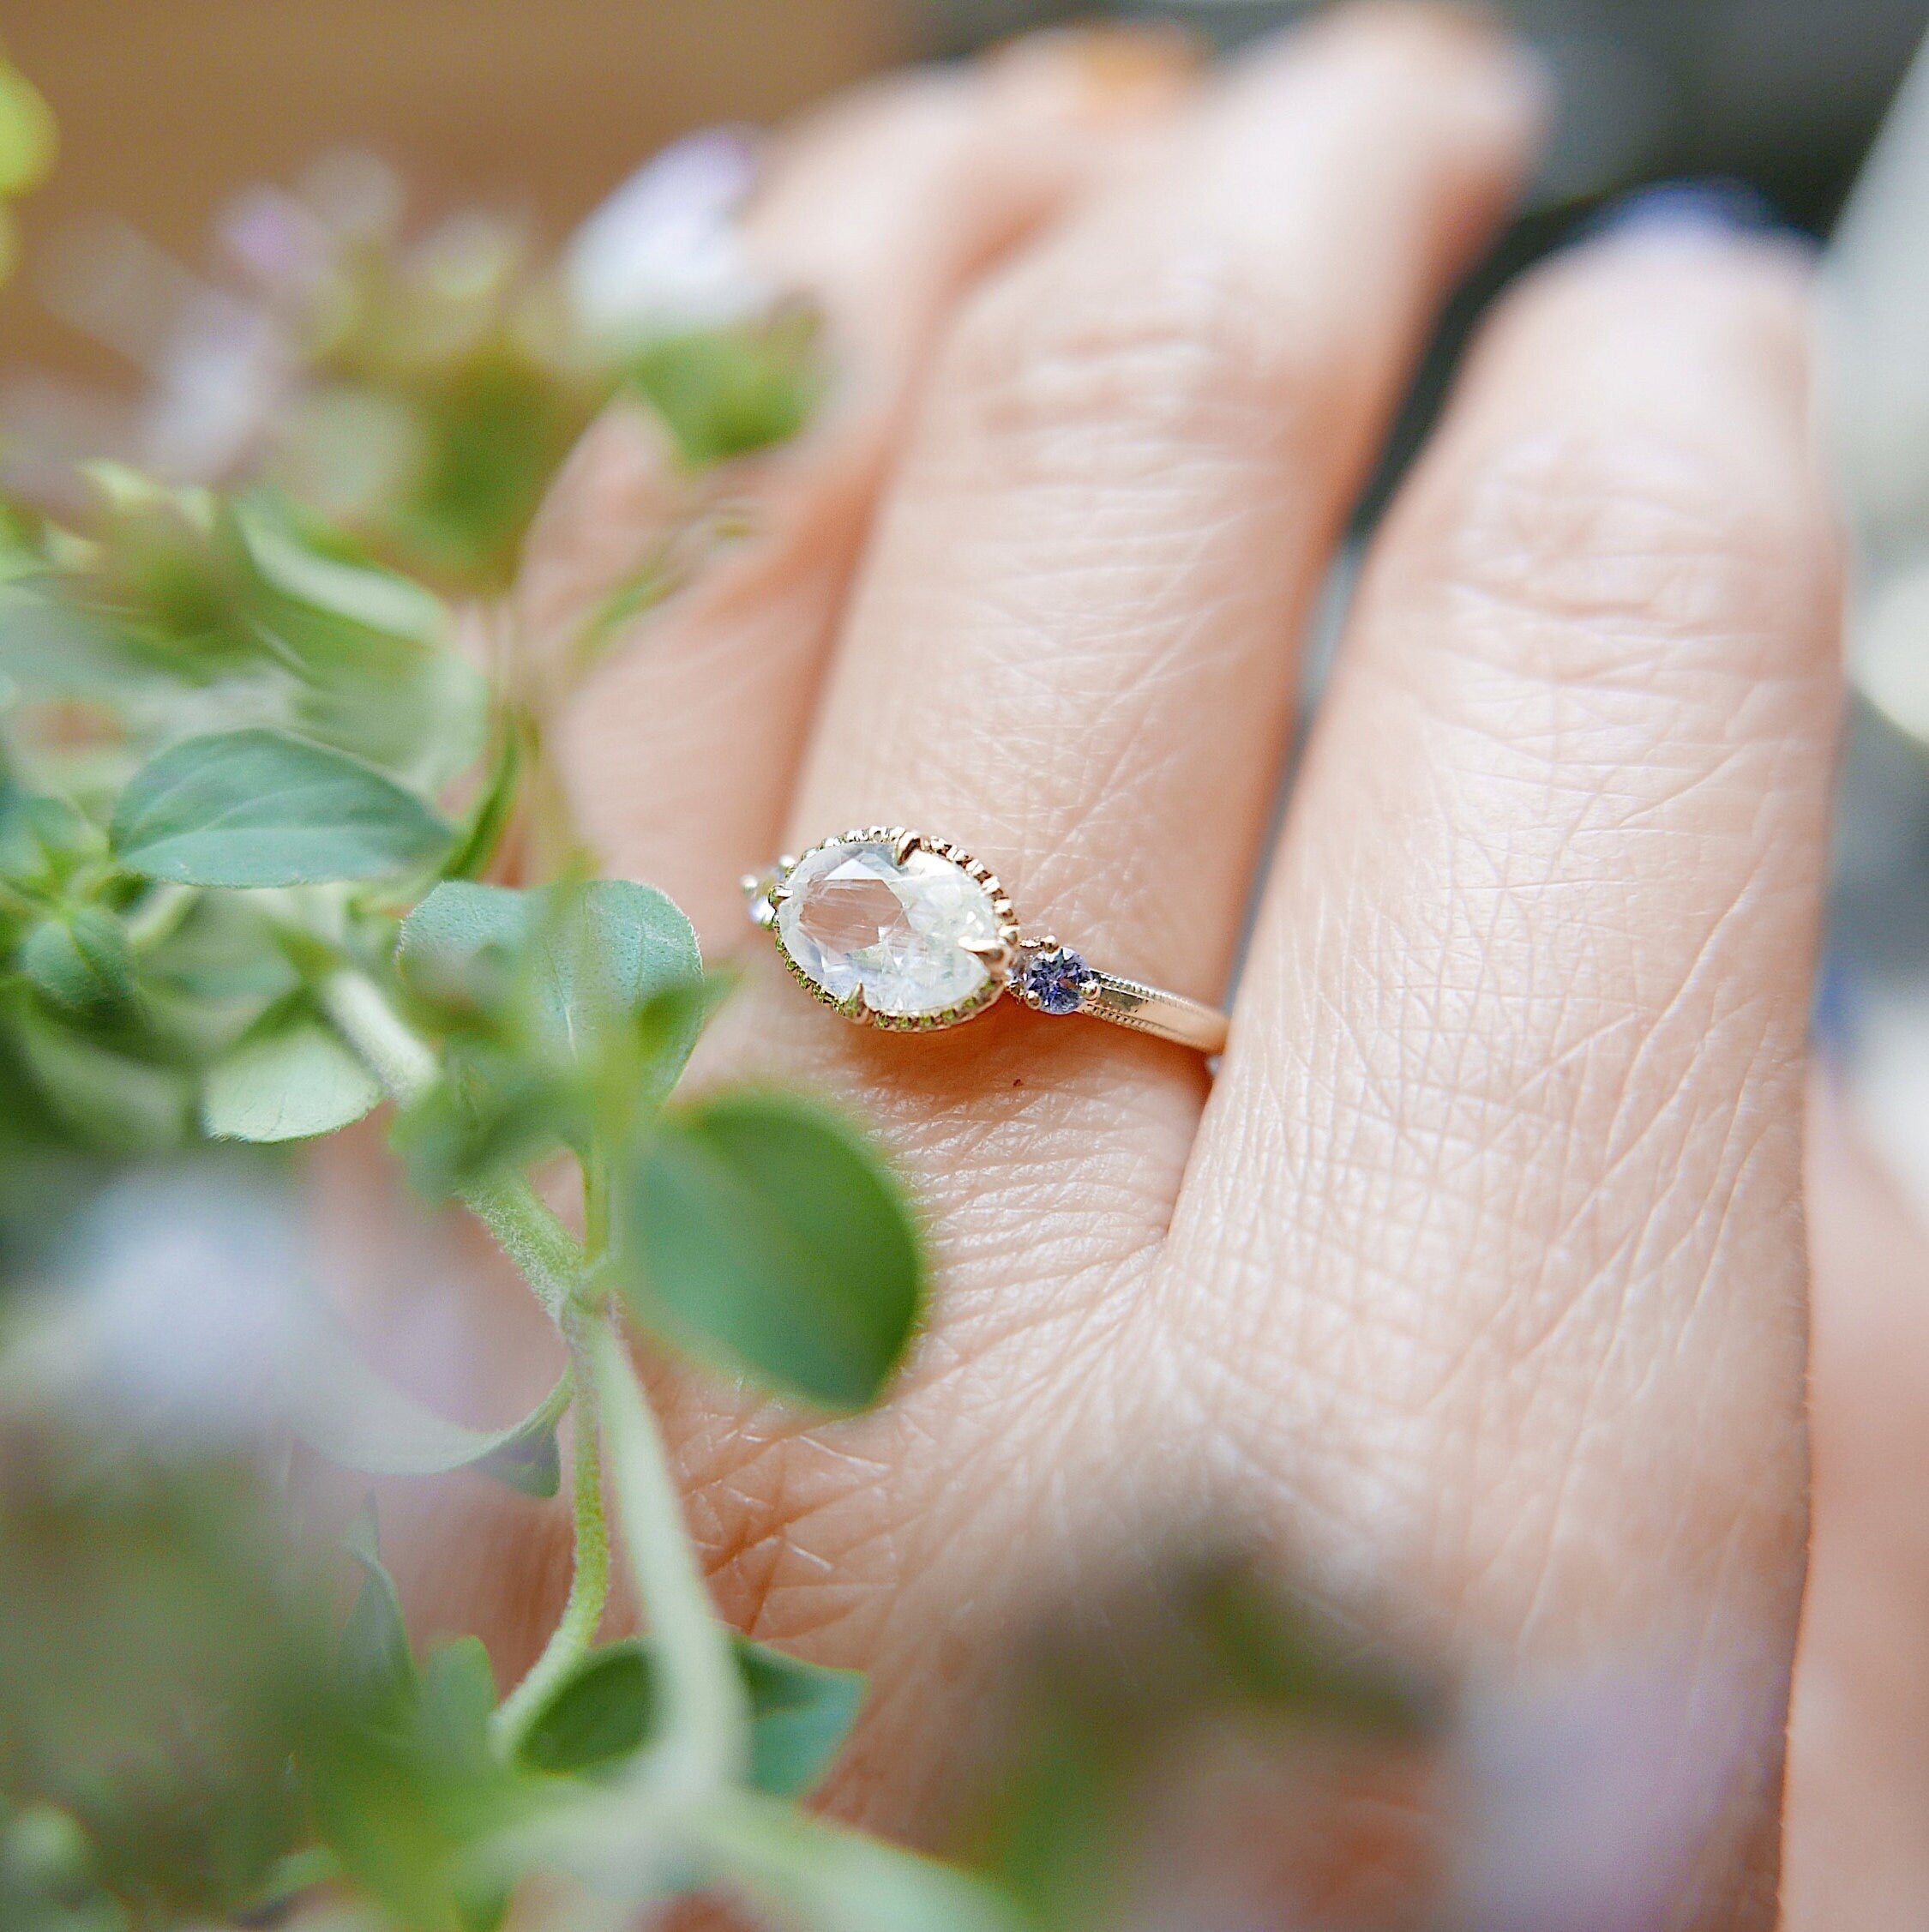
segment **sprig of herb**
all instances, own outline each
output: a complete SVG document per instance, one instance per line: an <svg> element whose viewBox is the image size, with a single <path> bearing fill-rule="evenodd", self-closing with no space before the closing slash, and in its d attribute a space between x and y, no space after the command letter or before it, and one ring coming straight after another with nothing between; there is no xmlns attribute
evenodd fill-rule
<svg viewBox="0 0 1929 1932"><path fill-rule="evenodd" d="M0 1826L0 1890L68 1932L270 1905L318 1882L347 1886L411 1932L493 1925L524 1875L546 1869L637 1899L735 1877L754 1892L794 1865L800 1895L845 1839L790 1809L820 1775L856 1713L860 1682L735 1638L716 1619L629 1346L637 1333L832 1412L876 1400L914 1332L925 1273L915 1219L868 1138L815 1101L748 1088L678 1102L678 1080L719 992L678 909L646 884L571 875L520 887L478 882L506 828L544 786L542 735L461 652L450 597L501 598L550 477L592 416L621 387L656 410L691 474L795 432L820 382L808 316L783 305L620 342L571 335L502 232L470 226L423 250L337 227L276 295L298 371L247 476L188 486L97 464L84 516L9 503L0 573L0 668L8 681L0 821L0 1084L24 1098L14 1140L97 1174L104 1163L211 1144L311 1141L390 1103L392 1141L418 1191L461 1200L491 1230L562 1334L568 1369L531 1416L496 1433L448 1423L375 1375L313 1303L282 1342L280 1412L329 1458L376 1472L477 1470L535 1495L568 1486L577 1553L568 1604L534 1668L502 1698L473 1640L414 1656L369 1519L349 1540L365 1580L338 1646L285 1587L303 1568L259 1480L219 1454L167 1475L105 1544L100 1599L67 1609L109 1645L143 1589L183 1604L232 1598L201 1621L207 1665L189 1681L147 1645L130 1645L154 1721L230 1708L253 1715L209 1760L280 1793L265 1809L200 1794L225 1835L155 1870L124 1779L1 1667L0 1701L54 1756L0 1761L0 1789L41 1795ZM400 426L407 459L328 521L287 491L331 492L319 442L345 417ZM181 1508L252 1529L243 1587L181 1535ZM598 1648L616 1531L651 1634ZM580 1172L585 1234L574 1236L539 1199L533 1177L562 1159ZM71 1424L16 1385L7 1413L36 1454ZM32 175L25 93L0 149L0 193ZM936 1885L921 1862L879 1846L864 1854L871 1885ZM940 1881L958 1923L996 1923L996 1902L961 1878ZM171 1771L149 1793L169 1815L190 1790ZM114 1550L139 1546L150 1569L120 1574ZM86 1543L69 1496L54 1518ZM826 1895L826 1923L861 1917Z"/></svg>

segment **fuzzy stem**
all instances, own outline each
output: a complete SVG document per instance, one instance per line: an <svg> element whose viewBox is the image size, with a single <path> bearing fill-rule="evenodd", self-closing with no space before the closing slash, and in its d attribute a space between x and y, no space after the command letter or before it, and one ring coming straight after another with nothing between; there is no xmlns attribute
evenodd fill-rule
<svg viewBox="0 0 1929 1932"><path fill-rule="evenodd" d="M520 1174L503 1174L473 1182L461 1191L461 1198L485 1225L551 1318L561 1325L580 1290L586 1269L580 1247Z"/></svg>
<svg viewBox="0 0 1929 1932"><path fill-rule="evenodd" d="M462 1189L462 1199L484 1223L550 1316L560 1322L580 1287L586 1268L580 1246L519 1174L502 1174L481 1178ZM358 971L346 968L326 978L317 990L323 1008L393 1098L404 1104L420 1096L437 1078L437 1062L432 1049L399 1016L374 981Z"/></svg>
<svg viewBox="0 0 1929 1932"><path fill-rule="evenodd" d="M742 1780L748 1765L749 1710L729 1632L714 1614L661 1435L623 1341L610 1322L600 1323L592 1340L595 1381L602 1401L605 1441L615 1483L616 1512L633 1577L646 1612L664 1692L664 1722L652 1754L652 1774L688 1797L702 1797Z"/></svg>
<svg viewBox="0 0 1929 1932"><path fill-rule="evenodd" d="M601 1465L600 1405L584 1314L579 1308L565 1315L562 1329L569 1344L576 1394L573 1411L572 1484L574 1565L570 1591L561 1618L538 1660L491 1719L491 1737L499 1757L511 1757L548 1700L593 1643L608 1597L610 1553Z"/></svg>
<svg viewBox="0 0 1929 1932"><path fill-rule="evenodd" d="M420 1098L437 1078L437 1060L432 1049L398 1015L374 980L358 970L344 969L328 976L317 989L320 1002L394 1098L405 1104Z"/></svg>

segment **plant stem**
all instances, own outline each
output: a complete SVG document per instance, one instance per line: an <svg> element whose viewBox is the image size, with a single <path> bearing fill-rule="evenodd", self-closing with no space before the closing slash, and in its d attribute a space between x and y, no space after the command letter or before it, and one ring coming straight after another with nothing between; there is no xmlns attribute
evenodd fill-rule
<svg viewBox="0 0 1929 1932"><path fill-rule="evenodd" d="M742 1780L748 1765L749 1712L729 1630L716 1618L683 1515L683 1508L661 1435L622 1339L610 1321L599 1323L591 1343L624 1548L647 1617L664 1687L664 1718L648 1774L693 1797L707 1797Z"/></svg>
<svg viewBox="0 0 1929 1932"><path fill-rule="evenodd" d="M572 1486L576 1540L575 1571L562 1619L535 1666L498 1715L496 1748L512 1749L555 1685L592 1641L607 1594L609 1553L597 1424L616 1480L616 1503L629 1564L656 1643L664 1692L664 1724L650 1755L650 1775L688 1797L706 1797L741 1782L748 1761L748 1704L728 1631L714 1615L661 1436L624 1345L606 1310L587 1307L584 1291L592 1265L520 1175L497 1177L465 1190L464 1198L487 1225L562 1327L577 1371ZM366 973L347 968L327 977L317 991L324 1008L394 1098L406 1102L428 1091L439 1070L433 1050L410 1028ZM600 1170L588 1174L592 1219L604 1214Z"/></svg>
<svg viewBox="0 0 1929 1932"><path fill-rule="evenodd" d="M572 1425L572 1515L574 1535L574 1568L568 1596L561 1619L536 1663L493 1716L490 1733L499 1757L511 1757L551 1694L592 1645L607 1599L610 1574L610 1545L603 1485L599 1400L584 1311L574 1307L563 1316L563 1332L569 1345L575 1392Z"/></svg>
<svg viewBox="0 0 1929 1932"><path fill-rule="evenodd" d="M505 1173L478 1179L462 1190L462 1199L487 1226L552 1319L561 1321L581 1285L586 1270L581 1248L554 1214L540 1201L523 1175ZM325 978L316 992L322 1007L393 1098L405 1104L424 1092L438 1075L436 1053L395 1012L376 982L359 970L345 968Z"/></svg>
<svg viewBox="0 0 1929 1932"><path fill-rule="evenodd" d="M856 1925L916 1926L922 1932L1019 1932L1027 1923L1012 1899L986 1878L802 1810L794 1803L748 1790L737 1790L695 1812L684 1822L684 1833L708 1868L746 1893L773 1921L832 1931Z"/></svg>
<svg viewBox="0 0 1929 1932"><path fill-rule="evenodd" d="M434 1050L397 1014L381 990L365 972L346 967L327 977L317 988L320 1002L394 1098L405 1104L420 1098L436 1081L439 1066Z"/></svg>
<svg viewBox="0 0 1929 1932"><path fill-rule="evenodd" d="M586 1272L581 1248L520 1174L502 1174L477 1181L462 1189L461 1199L489 1228L500 1248L520 1273L542 1306L560 1326L579 1294Z"/></svg>

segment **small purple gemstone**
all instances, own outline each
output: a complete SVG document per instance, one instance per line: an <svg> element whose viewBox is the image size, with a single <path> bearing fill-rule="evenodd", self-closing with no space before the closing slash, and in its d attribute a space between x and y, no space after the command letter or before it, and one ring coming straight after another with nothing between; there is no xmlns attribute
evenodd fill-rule
<svg viewBox="0 0 1929 1932"><path fill-rule="evenodd" d="M1020 972L1019 988L1026 1000L1039 1008L1053 1014L1067 1014L1078 1011L1097 977L1082 955L1067 948L1029 954Z"/></svg>

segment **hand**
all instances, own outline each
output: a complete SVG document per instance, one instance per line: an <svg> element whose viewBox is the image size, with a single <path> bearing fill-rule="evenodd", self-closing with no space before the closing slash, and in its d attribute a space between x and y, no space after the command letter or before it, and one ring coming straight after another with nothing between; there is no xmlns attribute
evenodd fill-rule
<svg viewBox="0 0 1929 1932"><path fill-rule="evenodd" d="M1440 298L1502 216L1529 161L1543 105L1533 69L1458 18L1378 6L1310 27L1196 92L1058 46L961 77L912 80L863 97L796 140L754 217L755 244L823 294L844 376L822 424L756 479L762 533L657 615L586 691L566 736L580 816L610 870L658 882L693 912L713 954L743 947L736 876L852 823L902 823L956 840L995 865L1025 915L1110 966L1210 1001L1224 994L1256 878L1266 881L1217 1080L1181 1049L1001 1007L957 1032L910 1038L855 1029L805 998L757 943L710 1061L830 1088L879 1123L928 1206L939 1267L928 1332L887 1407L820 1427L664 1373L660 1386L724 1612L760 1637L874 1674L873 1701L838 1801L887 1830L927 1828L1013 1619L1207 1514L1257 1528L1293 1561L1408 1607L1427 1639L1480 1670L1521 1677L1626 1658L1680 1671L1682 1749L1711 1769L1675 1923L1764 1926L1773 1917L1782 1736L1806 1544L1802 1073L1840 683L1831 527L1810 456L1806 265L1792 248L1675 226L1611 235L1529 276L1487 325L1438 431L1376 537L1283 830L1271 833L1309 610ZM565 610L648 509L649 453L620 419L592 439L548 521L532 607Z"/></svg>

